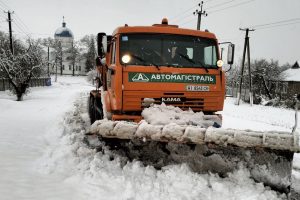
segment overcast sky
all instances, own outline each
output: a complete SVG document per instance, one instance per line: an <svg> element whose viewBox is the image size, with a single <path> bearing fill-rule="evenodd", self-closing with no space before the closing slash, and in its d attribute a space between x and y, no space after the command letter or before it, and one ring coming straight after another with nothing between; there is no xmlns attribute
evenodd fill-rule
<svg viewBox="0 0 300 200"><path fill-rule="evenodd" d="M15 21L13 25L14 34L18 37L26 37L23 32L30 33L30 36L35 38L42 37L53 37L55 30L62 25L62 16L65 16L65 21L74 34L76 40L87 34L97 34L97 32L105 32L110 35L116 27L124 25L126 23L130 25L151 25L154 23L160 23L163 17L169 18L169 23L177 24L181 27L196 29L197 17L192 15L192 13L200 1L192 0L108 0L105 1L101 0L0 0L0 9L5 10L10 9L14 11L12 17ZM297 60L300 60L300 41L299 37L300 33L300 0L206 0L204 3L204 9L209 13L207 17L202 18L201 28L214 32L221 42L226 41L234 42L237 46L236 58L239 59L242 54L245 32L238 30L240 28L298 18L298 20L287 22L291 25L273 24L277 26L269 29L267 26L257 27L256 31L250 33L251 59L263 58L279 60L280 64L288 62L292 64ZM1 11L0 18L0 30L7 32L8 26L6 20L7 14Z"/></svg>

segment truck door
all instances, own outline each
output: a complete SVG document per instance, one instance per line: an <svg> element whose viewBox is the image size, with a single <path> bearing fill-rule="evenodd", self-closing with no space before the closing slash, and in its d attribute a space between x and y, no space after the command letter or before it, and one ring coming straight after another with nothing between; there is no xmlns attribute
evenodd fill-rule
<svg viewBox="0 0 300 200"><path fill-rule="evenodd" d="M113 94L114 88L114 84L115 86L114 81L115 70L116 58L116 43L114 40L111 45L111 49L110 60L107 73L107 86L111 93L112 92Z"/></svg>

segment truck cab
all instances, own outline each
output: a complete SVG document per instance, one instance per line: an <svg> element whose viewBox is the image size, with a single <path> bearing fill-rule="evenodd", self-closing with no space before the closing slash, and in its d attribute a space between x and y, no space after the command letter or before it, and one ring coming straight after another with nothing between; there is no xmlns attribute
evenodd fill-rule
<svg viewBox="0 0 300 200"><path fill-rule="evenodd" d="M113 32L112 36L108 36L103 33L98 33L98 49L97 68L103 89L92 91L90 101L90 112L98 112L93 116L95 120L103 118L104 113L113 120L121 120L138 121L142 119L141 114L142 110L152 104L161 104L172 105L185 110L191 109L196 112L200 111L210 115L222 110L225 97L225 75L222 69L223 61L221 60L218 40L214 34L207 31L202 31L180 28L176 25L168 25L167 20L165 18L161 24L155 24L151 26L130 26L126 25L118 28ZM230 45L228 54L230 58L227 63L232 64L234 46Z"/></svg>

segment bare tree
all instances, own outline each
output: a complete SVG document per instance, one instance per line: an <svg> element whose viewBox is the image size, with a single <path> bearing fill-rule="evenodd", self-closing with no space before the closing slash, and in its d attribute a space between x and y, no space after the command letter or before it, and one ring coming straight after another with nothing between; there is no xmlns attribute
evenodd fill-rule
<svg viewBox="0 0 300 200"><path fill-rule="evenodd" d="M96 53L95 40L95 36L91 35L86 35L79 41L85 46L87 50L87 52L82 55L86 58L86 64L85 62L86 68L86 72L90 71L90 70L94 69L96 62L95 64Z"/></svg>
<svg viewBox="0 0 300 200"><path fill-rule="evenodd" d="M72 67L72 74L74 77L75 73L75 68L76 62L77 64L80 60L80 55L81 57L79 49L77 42L72 42L72 46L66 50L66 52L69 56L68 55L67 60L71 61Z"/></svg>

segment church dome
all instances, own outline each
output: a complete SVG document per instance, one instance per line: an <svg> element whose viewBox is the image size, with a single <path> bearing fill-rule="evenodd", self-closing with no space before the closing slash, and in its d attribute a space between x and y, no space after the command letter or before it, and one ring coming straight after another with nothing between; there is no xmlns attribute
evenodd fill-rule
<svg viewBox="0 0 300 200"><path fill-rule="evenodd" d="M55 32L54 37L57 38L72 38L74 37L72 32L68 27L67 29L66 24L64 21L62 24L62 27L59 27Z"/></svg>

